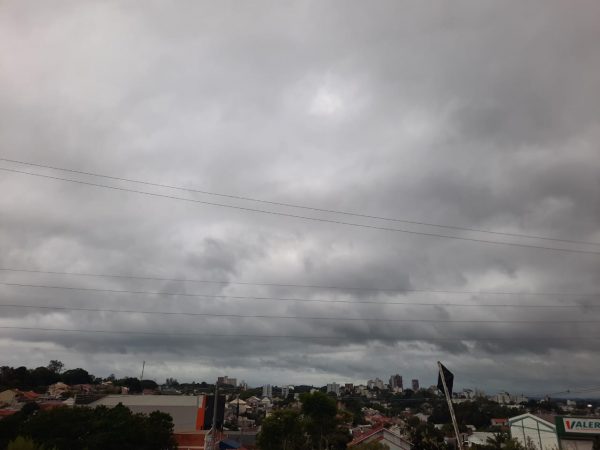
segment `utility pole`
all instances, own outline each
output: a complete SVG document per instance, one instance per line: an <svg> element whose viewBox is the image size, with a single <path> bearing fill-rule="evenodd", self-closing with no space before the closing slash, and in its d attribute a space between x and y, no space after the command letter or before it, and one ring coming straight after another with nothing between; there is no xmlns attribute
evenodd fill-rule
<svg viewBox="0 0 600 450"><path fill-rule="evenodd" d="M215 389L213 411L212 425L211 429L207 435L210 439L206 443L206 450L216 450L217 439L216 435L217 429L217 422L218 400L218 379L215 384Z"/></svg>
<svg viewBox="0 0 600 450"><path fill-rule="evenodd" d="M445 375L442 368L441 362L438 361L438 367L441 380L443 384L445 396L447 401L450 413L454 428L457 440L457 450L463 450L463 448L459 430L457 422L455 415L451 397L449 393L445 378Z"/></svg>

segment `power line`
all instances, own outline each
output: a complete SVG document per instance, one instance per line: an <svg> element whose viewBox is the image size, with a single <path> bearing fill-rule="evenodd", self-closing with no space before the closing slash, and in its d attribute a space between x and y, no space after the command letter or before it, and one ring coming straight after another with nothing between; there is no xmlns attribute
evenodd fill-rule
<svg viewBox="0 0 600 450"><path fill-rule="evenodd" d="M564 391L556 392L548 394L545 395L549 396L559 395L566 394L576 394L592 392L600 391L600 386L596 386L594 387L584 388L572 389L568 389Z"/></svg>
<svg viewBox="0 0 600 450"><path fill-rule="evenodd" d="M135 189L113 186L102 184L47 175L0 167L0 170L43 178L63 181L118 191L134 193L156 197L183 201L192 203L208 205L283 217L287 217L318 222L349 226L361 228L403 233L431 237L444 238L472 242L526 248L565 252L587 254L600 255L600 251L555 247L549 247L538 245L511 242L507 242L441 234L396 228L348 222L337 220L306 216L295 214L272 211L255 208L245 207L205 201L137 190Z"/></svg>
<svg viewBox="0 0 600 450"><path fill-rule="evenodd" d="M181 297L195 297L220 299L249 300L284 302L327 303L391 305L432 306L480 307L507 307L530 308L600 308L600 304L560 305L497 304L448 303L400 302L387 302L356 300L331 300L277 297L249 296L219 295L194 293L170 292L115 289L95 288L64 286L16 283L0 282L0 285L15 287L67 290L110 293L144 295L159 295Z"/></svg>
<svg viewBox="0 0 600 450"><path fill-rule="evenodd" d="M0 158L1 161L73 173L151 186L171 189L245 201L249 201L277 206L281 206L320 212L332 213L342 215L403 223L417 225L464 231L490 234L502 236L536 239L568 243L592 245L600 245L600 242L585 241L547 237L538 235L533 235L518 233L503 232L474 228L432 223L427 222L387 217L330 209L267 200L237 195L227 194L177 186L113 176L90 172L16 160L5 158Z"/></svg>
<svg viewBox="0 0 600 450"><path fill-rule="evenodd" d="M258 338L271 339L275 338L288 339L331 340L333 341L338 340L348 341L348 337L334 336L282 335L237 334L206 333L188 332L165 332L117 330L77 329L52 328L11 326L0 326L0 329L6 329L30 331L87 333L102 334L148 335L169 336L175 336L239 338ZM411 336L407 337L398 337L393 340L398 341L455 341L460 342L515 341L521 341L524 337L480 337L448 338L417 336ZM600 340L600 336L566 337L547 336L547 337L534 336L526 338L529 341L577 341ZM375 340L382 340L382 338L373 338L368 339Z"/></svg>
<svg viewBox="0 0 600 450"><path fill-rule="evenodd" d="M78 307L64 306L32 305L12 304L0 304L0 307L5 307L31 309L62 310L71 311L102 312L125 314L166 315L198 317L233 318L239 318L244 319L249 318L272 319L301 320L347 321L368 322L425 323L447 323L451 324L458 323L464 324L491 323L516 324L598 324L600 321L596 320L507 320L486 319L482 320L464 319L455 320L437 319L420 319L408 318L404 319L392 318L374 318L370 317L364 318L348 317L307 316L273 315L254 314L250 315L226 313L213 313L166 311L132 310Z"/></svg>
<svg viewBox="0 0 600 450"><path fill-rule="evenodd" d="M372 291L385 292L435 293L454 294L485 295L505 295L528 296L567 296L590 297L600 297L600 293L547 292L518 292L496 291L482 291L435 289L393 288L370 287L368 288L348 286L335 286L319 285L274 283L256 282L246 282L223 280L210 280L179 278L172 278L131 275L90 273L59 271L47 271L17 268L12 268L0 267L0 271L58 275L62 275L92 277L126 279L158 281L203 283L206 284L263 286L268 287L281 287L304 288L331 290L345 290L374 292Z"/></svg>
<svg viewBox="0 0 600 450"><path fill-rule="evenodd" d="M539 392L529 393L530 396L545 396L550 397L559 395L570 394L577 394L591 392L600 391L600 386L595 386L591 387L585 387L569 389L566 389L562 391L547 393L549 392Z"/></svg>

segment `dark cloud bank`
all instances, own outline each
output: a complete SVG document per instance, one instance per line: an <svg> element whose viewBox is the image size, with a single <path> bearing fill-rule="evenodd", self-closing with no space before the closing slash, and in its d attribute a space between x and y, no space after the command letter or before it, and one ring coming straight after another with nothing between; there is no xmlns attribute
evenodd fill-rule
<svg viewBox="0 0 600 450"><path fill-rule="evenodd" d="M156 2L41 3L14 1L0 7L0 157L275 201L504 232L600 242L600 50L599 5L594 2L376 2L220 3L180 3L177 8ZM58 357L71 367L83 365L99 375L136 375L144 359L149 377L209 380L226 373L256 384L359 381L398 373L432 384L438 358L455 370L459 385L527 392L552 391L597 384L600 307L599 289L600 255L486 244L308 221L216 207L3 172L0 176L0 267L56 271L142 275L169 279L224 280L224 284L1 272L1 282L108 289L351 301L472 304L476 307L297 302L96 292L0 285L1 303L105 309L313 317L415 319L431 322L338 321L136 314L1 307L0 326L30 329L0 329L0 359L7 364L39 365ZM409 230L600 252L600 246L497 236L307 211L64 173L2 162L2 167L232 205ZM354 287L361 290L233 284L238 281ZM157 334L132 334L52 332L42 328L147 332ZM483 306L488 304L573 305L578 307L555 309ZM490 295L413 291L420 290L520 292L524 295ZM210 336L201 334L273 335L279 338ZM329 339L295 339L284 336L324 337ZM525 295L539 292L570 295Z"/></svg>

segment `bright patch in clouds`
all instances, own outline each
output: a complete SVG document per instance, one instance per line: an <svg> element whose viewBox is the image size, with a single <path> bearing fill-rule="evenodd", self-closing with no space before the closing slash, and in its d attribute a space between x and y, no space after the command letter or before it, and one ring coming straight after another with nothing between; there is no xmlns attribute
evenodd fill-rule
<svg viewBox="0 0 600 450"><path fill-rule="evenodd" d="M329 89L321 86L318 90L311 103L309 111L311 114L321 116L330 116L340 112L343 106L343 102L341 96Z"/></svg>

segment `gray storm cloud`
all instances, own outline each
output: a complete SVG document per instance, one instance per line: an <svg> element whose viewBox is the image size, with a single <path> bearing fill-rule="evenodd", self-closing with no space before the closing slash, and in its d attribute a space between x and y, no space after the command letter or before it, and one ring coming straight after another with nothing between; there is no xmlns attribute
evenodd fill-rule
<svg viewBox="0 0 600 450"><path fill-rule="evenodd" d="M12 1L0 8L0 158L23 161L213 192L412 221L600 243L600 94L599 5L594 2L380 2L367 6L360 2L181 3L176 9L157 2L62 2L46 4ZM0 268L99 274L138 275L157 279L134 279L0 271L0 356L3 364L36 366L60 358L70 367L85 366L98 375L136 375L142 360L149 361L150 377L209 381L224 372L254 384L353 381L399 373L434 384L436 360L444 359L464 386L539 392L543 372L548 392L595 383L598 363L600 245L512 237L303 210L34 167L3 160L0 167L183 198L338 221L462 237L587 251L582 253L464 241L258 213L0 171ZM166 315L80 310L76 308L180 313ZM138 291L181 293L185 296L144 294ZM28 308L24 305L68 308L59 310ZM225 318L184 314L230 314Z"/></svg>

